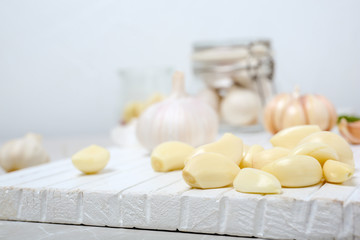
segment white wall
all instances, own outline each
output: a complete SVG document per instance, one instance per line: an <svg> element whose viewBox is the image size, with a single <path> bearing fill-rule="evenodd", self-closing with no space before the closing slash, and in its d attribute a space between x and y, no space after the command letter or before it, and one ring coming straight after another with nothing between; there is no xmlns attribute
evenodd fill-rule
<svg viewBox="0 0 360 240"><path fill-rule="evenodd" d="M171 66L185 71L189 77L191 70L189 58L193 41L204 40L238 39L256 37L266 37L272 39L277 64L276 73L276 84L279 91L290 91L298 83L304 92L322 93L332 100L338 109L343 109L360 113L360 102L357 97L360 85L360 1L340 1L336 0L306 1L240 1L236 0L216 1L168 1L164 0L150 1L99 1L79 0L54 1L1 0L0 5L0 138L19 136L30 130L49 136L88 134L105 134L117 121L117 111L120 90L118 72L120 68L131 66Z"/></svg>

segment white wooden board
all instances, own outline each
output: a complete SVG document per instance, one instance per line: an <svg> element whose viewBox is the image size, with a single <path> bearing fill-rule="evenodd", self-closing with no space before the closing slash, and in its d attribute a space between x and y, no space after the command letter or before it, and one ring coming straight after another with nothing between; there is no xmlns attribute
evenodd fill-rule
<svg viewBox="0 0 360 240"><path fill-rule="evenodd" d="M65 223L104 226L151 229L176 230L191 232L211 233L281 239L347 239L360 238L360 173L358 167L352 180L340 185L326 183L304 188L284 188L281 195L264 195L239 193L230 188L203 190L189 188L182 179L180 171L165 173L156 173L151 168L149 158L144 151L137 149L120 149L112 148L110 164L101 172L95 175L84 175L74 168L70 159L30 168L0 176L0 219L57 223ZM354 147L355 159L359 160L360 148Z"/></svg>

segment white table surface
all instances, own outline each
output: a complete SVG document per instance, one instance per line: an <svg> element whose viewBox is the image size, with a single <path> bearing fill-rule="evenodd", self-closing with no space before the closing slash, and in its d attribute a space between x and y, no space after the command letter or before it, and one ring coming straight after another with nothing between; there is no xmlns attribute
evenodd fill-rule
<svg viewBox="0 0 360 240"><path fill-rule="evenodd" d="M10 239L14 240L33 239L104 239L143 239L147 240L164 239L212 239L219 240L242 239L249 239L236 237L193 233L161 231L157 231L134 229L130 229L103 227L56 224L0 220L0 239ZM75 136L77 137L46 138L43 140L44 146L50 155L51 161L55 161L69 157L80 149L92 144L97 144L106 147L115 146L109 136ZM252 136L248 134L246 144L255 144L251 141ZM0 146L6 141L0 139ZM268 137L264 137L264 142L268 141Z"/></svg>
<svg viewBox="0 0 360 240"><path fill-rule="evenodd" d="M193 233L176 232L143 230L137 229L131 229L104 227L98 227L78 225L51 224L43 223L12 221L0 220L0 239L75 239L216 239L249 239L236 237ZM51 157L51 161L55 161L69 157L79 150L91 144L97 144L106 147L115 146L109 136L78 136L76 137L50 138L44 138L44 146ZM246 144L251 145L256 143L268 148L270 147L269 140L271 136L264 132L249 134L239 134ZM0 139L0 146L5 142ZM356 146L357 150L360 146Z"/></svg>
<svg viewBox="0 0 360 240"><path fill-rule="evenodd" d="M27 222L5 221L0 221L0 239L23 240L27 239L56 240L74 239L79 240L102 239L111 240L116 239L147 240L164 240L177 239L186 240L195 239L208 240L213 239L215 240L250 239L248 238L203 234L178 232L145 230L135 229L116 228L88 226L54 224L38 223Z"/></svg>

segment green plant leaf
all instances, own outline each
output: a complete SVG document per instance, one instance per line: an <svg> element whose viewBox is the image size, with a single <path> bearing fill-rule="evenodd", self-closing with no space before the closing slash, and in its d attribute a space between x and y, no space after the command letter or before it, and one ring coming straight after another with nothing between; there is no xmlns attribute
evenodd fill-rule
<svg viewBox="0 0 360 240"><path fill-rule="evenodd" d="M360 121L360 117L358 116L342 115L341 114L338 118L337 123L339 123L343 117L344 118L345 118L347 122L353 122Z"/></svg>

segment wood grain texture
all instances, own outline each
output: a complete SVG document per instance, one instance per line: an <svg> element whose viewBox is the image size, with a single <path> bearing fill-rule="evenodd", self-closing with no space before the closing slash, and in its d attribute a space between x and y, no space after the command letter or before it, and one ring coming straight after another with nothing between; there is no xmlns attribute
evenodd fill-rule
<svg viewBox="0 0 360 240"><path fill-rule="evenodd" d="M283 194L273 195L245 194L237 192L231 188L201 190L188 187L182 179L181 172L157 173L151 169L149 157L144 151L112 148L110 164L97 175L84 175L74 168L69 159L26 169L0 176L0 219L57 223L65 223L104 226L151 229L159 229L176 231L211 233L281 239L325 239L329 238L344 239L360 238L360 174L358 168L351 180L341 185L322 183L307 188L283 188ZM355 159L359 159L360 147L353 147Z"/></svg>

